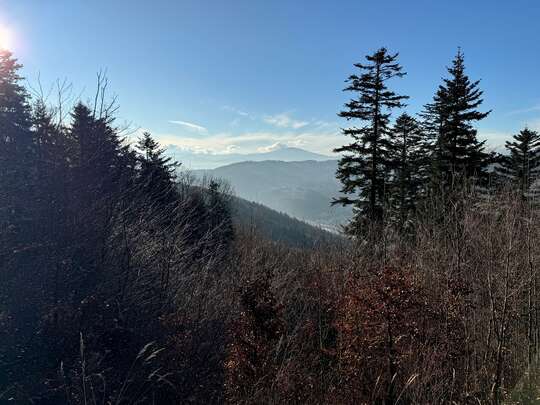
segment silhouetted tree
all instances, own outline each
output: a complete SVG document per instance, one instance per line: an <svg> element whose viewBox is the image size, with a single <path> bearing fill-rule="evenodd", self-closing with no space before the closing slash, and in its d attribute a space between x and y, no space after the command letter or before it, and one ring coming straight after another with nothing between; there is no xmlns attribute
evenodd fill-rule
<svg viewBox="0 0 540 405"><path fill-rule="evenodd" d="M42 273L38 258L43 247L36 231L38 221L46 219L39 217L40 202L36 200L36 170L35 147L31 125L31 112L29 95L21 83L22 78L19 74L21 66L8 50L0 50L0 312L13 318L11 328L1 328L0 344L0 386L6 386L18 378L24 378L24 367L15 368L4 365L14 364L20 357L24 358L28 347L26 343L32 336L33 331L30 327L39 316L28 296L40 301L39 289Z"/></svg>
<svg viewBox="0 0 540 405"><path fill-rule="evenodd" d="M397 119L392 129L390 140L389 157L393 174L389 181L388 188L392 219L397 223L399 229L403 229L414 214L418 203L424 194L426 182L429 174L429 151L430 143L415 119L404 112Z"/></svg>
<svg viewBox="0 0 540 405"><path fill-rule="evenodd" d="M441 185L445 188L452 187L457 176L475 177L481 180L486 180L487 176L486 170L492 159L491 155L485 152L485 142L477 140L477 131L472 124L483 119L491 112L481 112L476 109L483 103L482 92L479 88L479 81L471 82L465 71L464 56L460 48L457 54L448 70L450 77L443 80L443 84L439 86L432 103L426 105L423 114L426 128L431 132L436 141L432 159L433 163L433 172L435 183Z"/></svg>
<svg viewBox="0 0 540 405"><path fill-rule="evenodd" d="M175 183L175 171L178 166L171 158L164 155L164 151L152 137L150 133L145 132L138 142L136 147L139 153L138 159L140 163L138 180L140 190L145 197L163 205L170 204L178 199Z"/></svg>
<svg viewBox="0 0 540 405"><path fill-rule="evenodd" d="M28 93L21 84L22 78L19 74L21 66L8 50L0 50L0 229L4 228L7 232L1 232L5 237L9 237L15 244L18 237L24 238L23 233L30 232L31 223L28 211L32 202L35 183L35 168L32 164L35 156L35 152L31 127L31 111Z"/></svg>
<svg viewBox="0 0 540 405"><path fill-rule="evenodd" d="M530 197L531 187L536 179L538 174L538 169L540 165L540 135L535 131L525 128L518 134L513 136L513 141L507 141L505 146L509 154L500 157L500 165L495 169L503 181L512 183L517 189L524 200Z"/></svg>
<svg viewBox="0 0 540 405"><path fill-rule="evenodd" d="M352 137L353 141L335 150L335 152L343 154L338 165L337 177L343 184L342 191L345 195L334 200L333 204L354 205L354 217L348 228L349 233L357 233L363 221L368 220L377 222L382 220L384 214L386 177L389 157L388 153L389 143L388 136L390 111L394 108L401 108L406 97L398 95L388 88L387 81L395 77L401 77L405 74L397 61L398 54L389 54L385 48L381 48L373 54L366 56L368 64L354 64L362 73L351 75L347 81L349 85L344 89L359 95L345 104L346 109L338 114L348 120L358 120L363 126L344 129L342 134Z"/></svg>
<svg viewBox="0 0 540 405"><path fill-rule="evenodd" d="M220 256L224 255L228 252L234 237L234 231L230 204L227 195L223 192L220 183L215 180L211 180L208 189L208 213L209 225L211 230L211 234L209 246L211 251Z"/></svg>

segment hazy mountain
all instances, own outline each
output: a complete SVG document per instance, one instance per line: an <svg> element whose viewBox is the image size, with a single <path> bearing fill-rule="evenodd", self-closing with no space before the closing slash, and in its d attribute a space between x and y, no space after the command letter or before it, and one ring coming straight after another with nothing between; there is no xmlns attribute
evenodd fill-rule
<svg viewBox="0 0 540 405"><path fill-rule="evenodd" d="M335 160L316 161L312 160L307 161L287 162L273 160L269 161L236 163L211 170L201 170L192 172L199 177L205 176L219 178L226 180L232 185L237 196L260 203L276 210L311 223L334 229L347 221L350 216L350 209L337 206L330 206L331 199L339 195L340 184L335 177L335 172L337 164Z"/></svg>
<svg viewBox="0 0 540 405"><path fill-rule="evenodd" d="M222 166L247 161L256 161L254 162L269 160L292 161L300 161L309 160L322 161L331 159L331 157L307 151L299 148L289 147L280 147L274 150L266 152L247 154L241 154L237 153L225 154L196 153L170 145L166 147L168 155L172 157L183 165L183 167L191 170L206 169L213 169Z"/></svg>

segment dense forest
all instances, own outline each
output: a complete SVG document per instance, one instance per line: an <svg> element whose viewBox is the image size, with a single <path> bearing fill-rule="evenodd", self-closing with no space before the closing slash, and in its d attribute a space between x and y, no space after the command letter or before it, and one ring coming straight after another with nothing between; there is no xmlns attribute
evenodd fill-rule
<svg viewBox="0 0 540 405"><path fill-rule="evenodd" d="M500 403L513 398L513 391L536 365L540 340L539 286L540 230L535 187L539 164L540 136L527 127L506 143L506 154L493 153L478 139L475 124L490 113L481 111L481 85L467 76L464 56L460 49L433 98L417 116L392 113L405 107L407 97L394 92L389 85L405 75L395 55L382 48L354 66L360 72L349 77L345 91L355 94L339 115L354 124L342 132L352 141L335 151L341 156L337 170L344 191L333 203L353 206L353 218L344 230L348 241L234 198L225 183L218 180L195 182L173 162L149 132L130 144L115 119L116 103L107 101L106 82L100 80L94 99L69 106L50 103L24 86L19 63L8 50L0 53L0 402L31 404L253 404L272 403L385 404Z"/></svg>

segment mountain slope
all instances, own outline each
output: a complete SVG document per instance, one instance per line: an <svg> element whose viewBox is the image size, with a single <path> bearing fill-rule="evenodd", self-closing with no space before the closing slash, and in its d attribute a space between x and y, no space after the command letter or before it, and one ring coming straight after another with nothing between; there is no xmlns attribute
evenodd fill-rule
<svg viewBox="0 0 540 405"><path fill-rule="evenodd" d="M231 205L234 223L246 229L253 229L262 236L272 241L284 243L290 246L302 248L308 248L323 244L345 243L345 239L338 235L329 232L301 221L257 203L248 201L234 196L231 201Z"/></svg>
<svg viewBox="0 0 540 405"><path fill-rule="evenodd" d="M197 177L211 177L223 179L229 182L238 196L248 200L257 202L276 210L305 221L334 229L347 221L350 216L351 209L330 205L332 198L339 195L340 185L335 176L337 162L333 160L319 161L310 160L298 162L268 161L256 162L243 162L229 165L210 170L197 171L193 172Z"/></svg>

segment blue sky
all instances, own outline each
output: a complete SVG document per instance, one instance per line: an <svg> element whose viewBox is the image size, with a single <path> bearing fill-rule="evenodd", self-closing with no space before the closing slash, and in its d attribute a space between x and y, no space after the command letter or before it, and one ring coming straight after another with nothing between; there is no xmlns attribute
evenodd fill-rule
<svg viewBox="0 0 540 405"><path fill-rule="evenodd" d="M470 78L482 80L481 85L485 92L484 108L494 110L479 126L480 133L493 146L499 146L514 132L524 125L540 129L540 45L539 38L540 2L517 0L434 1L408 0L369 1L191 0L0 0L0 26L9 31L11 47L24 66L24 74L34 86L39 75L46 89L56 80L65 78L73 84L73 93L88 98L94 93L96 72L106 68L112 93L119 95L120 119L131 122L132 127L150 130L164 143L205 153L255 152L287 144L326 154L345 141L338 128L347 124L335 115L349 96L342 91L346 77L354 71L352 64L382 45L400 53L400 61L408 75L392 83L395 89L411 97L406 112L415 113L431 98L458 46L463 48Z"/></svg>

